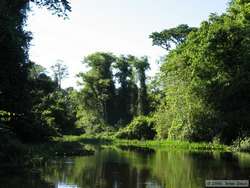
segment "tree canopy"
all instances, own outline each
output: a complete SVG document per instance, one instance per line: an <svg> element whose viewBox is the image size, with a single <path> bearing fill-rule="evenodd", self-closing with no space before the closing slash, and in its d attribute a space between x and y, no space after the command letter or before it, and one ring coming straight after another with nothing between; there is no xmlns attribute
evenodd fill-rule
<svg viewBox="0 0 250 188"><path fill-rule="evenodd" d="M198 29L189 34L184 43L176 45L176 49L171 50L161 68L161 81L165 83L164 91L165 95L160 108L156 114L158 120L158 129L159 133L162 137L174 139L185 139L197 141L205 140L210 141L214 138L218 138L224 143L228 144L235 140L249 135L249 119L247 114L250 112L249 105L249 74L250 67L249 61L249 38L250 34L249 25L250 18L248 14L249 6L249 2L237 0L232 2L226 14L219 16L213 13L208 21L204 21Z"/></svg>
<svg viewBox="0 0 250 188"><path fill-rule="evenodd" d="M186 24L182 24L174 28L166 29L160 32L153 32L150 36L153 42L153 45L156 45L161 47L166 50L170 50L173 45L178 45L184 42L190 32L198 30L196 29L198 28L190 27Z"/></svg>

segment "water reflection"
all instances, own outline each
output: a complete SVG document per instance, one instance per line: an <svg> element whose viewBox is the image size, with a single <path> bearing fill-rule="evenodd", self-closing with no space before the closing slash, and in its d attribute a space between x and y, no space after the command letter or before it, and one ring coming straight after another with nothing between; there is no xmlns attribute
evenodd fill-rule
<svg viewBox="0 0 250 188"><path fill-rule="evenodd" d="M22 173L18 175L17 174L13 175L2 175L0 178L0 188L55 188L54 184L49 182L47 182L42 178L38 176L34 176L30 174Z"/></svg>
<svg viewBox="0 0 250 188"><path fill-rule="evenodd" d="M141 147L133 146L123 146L121 145L117 147L124 151L133 151L137 153L140 153L144 155L148 155L153 154L155 153L155 149Z"/></svg>
<svg viewBox="0 0 250 188"><path fill-rule="evenodd" d="M31 180L24 177L16 183L12 180L5 178L6 179L4 188L20 187L33 188L33 187L40 188L123 188L178 188L182 187L191 188L197 188L204 187L204 183L206 179L249 179L250 171L250 154L243 154L237 155L230 153L208 152L167 151L161 150L143 150L136 148L119 147L121 148L108 148L97 151L94 156L58 159L48 163L41 169L42 175L40 179L32 179L33 184L27 183ZM10 181L12 181L13 186L9 186ZM3 182L0 177L0 182ZM22 184L24 186L18 186Z"/></svg>
<svg viewBox="0 0 250 188"><path fill-rule="evenodd" d="M64 183L58 183L56 187L57 188L80 188L76 185L68 185Z"/></svg>

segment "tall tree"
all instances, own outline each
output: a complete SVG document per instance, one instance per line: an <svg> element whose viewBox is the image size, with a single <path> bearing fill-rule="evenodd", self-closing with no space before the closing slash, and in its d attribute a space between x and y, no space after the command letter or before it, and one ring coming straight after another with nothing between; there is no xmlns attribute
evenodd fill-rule
<svg viewBox="0 0 250 188"><path fill-rule="evenodd" d="M130 63L130 58L125 56L121 56L119 57L118 57L114 65L115 71L115 77L117 80L119 86L118 89L117 93L116 102L117 106L116 107L118 114L117 113L118 119L118 121L122 121L120 123L126 124L127 123L132 119L133 115L133 109L131 109L131 106L133 106L132 96L134 81L132 77L133 77L133 66L131 62Z"/></svg>
<svg viewBox="0 0 250 188"><path fill-rule="evenodd" d="M1 49L0 58L1 62L0 77L0 108L9 112L13 112L19 114L23 112L28 105L23 102L27 102L27 91L26 87L27 81L27 74L28 52L28 43L30 39L30 34L24 31L23 26L26 20L26 14L22 11L27 9L27 5L20 3L20 1L14 1L10 2L4 0L0 2L0 51Z"/></svg>
<svg viewBox="0 0 250 188"><path fill-rule="evenodd" d="M139 82L138 100L138 115L145 115L149 113L148 99L146 81L146 69L147 71L150 67L150 65L148 61L148 58L146 57L139 58L131 57L133 60L133 64L136 70L137 75Z"/></svg>
<svg viewBox="0 0 250 188"><path fill-rule="evenodd" d="M115 61L115 57L111 54L107 53L98 52L85 57L84 63L91 69L85 73L80 73L79 76L82 80L82 84L83 88L81 92L83 99L83 104L87 109L91 111L96 115L103 119L105 123L114 124L114 106L115 88L111 68L112 63Z"/></svg>
<svg viewBox="0 0 250 188"><path fill-rule="evenodd" d="M32 2L40 6L44 6L60 16L65 16L68 11L70 11L70 7L68 1L64 0L55 1L51 0L15 0L11 1L5 0L1 0L0 5L0 58L1 62L0 77L0 110L6 111L11 113L10 124L13 124L9 127L23 127L24 130L26 125L30 122L24 123L24 119L31 119L27 117L31 110L30 95L28 77L28 57L29 43L31 39L31 33L24 30L24 27L26 23L27 13L29 10L29 4Z"/></svg>
<svg viewBox="0 0 250 188"><path fill-rule="evenodd" d="M57 84L59 89L61 89L62 80L66 78L67 78L68 74L69 75L68 71L68 67L65 65L64 65L62 60L58 60L56 64L52 66L51 67L51 71L52 69L54 79Z"/></svg>

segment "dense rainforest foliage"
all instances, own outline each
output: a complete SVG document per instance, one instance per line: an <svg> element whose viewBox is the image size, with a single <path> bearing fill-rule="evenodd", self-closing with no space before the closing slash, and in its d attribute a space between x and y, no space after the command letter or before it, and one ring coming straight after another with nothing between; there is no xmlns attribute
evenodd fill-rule
<svg viewBox="0 0 250 188"><path fill-rule="evenodd" d="M50 127L54 122L46 120L44 117L49 116L46 111L50 107L48 103L62 104L57 99L63 100L60 94L61 91L55 92L55 88L54 84L48 76L34 72L35 65L29 61L28 53L29 49L29 43L32 38L32 36L30 32L23 30L26 24L27 16L31 3L41 6L45 6L56 15L66 17L71 8L69 4L66 0L60 0L56 1L50 0L14 0L10 2L6 0L1 0L0 5L0 60L1 64L0 73L0 159L7 160L15 158L15 151L18 153L23 151L21 142L33 141L43 141L49 139L54 133L54 129L57 127ZM54 114L51 119L55 119ZM57 111L58 109L53 110L53 112ZM61 115L65 118L69 118L67 117Z"/></svg>
<svg viewBox="0 0 250 188"><path fill-rule="evenodd" d="M28 59L29 43L32 38L32 34L24 30L30 3L46 7L59 16L67 17L67 13L71 10L70 4L65 0L54 1L48 0L15 0L10 3L5 0L0 1L0 62L0 160L12 160L8 153L13 151L22 152L25 143L45 142L62 135L98 134L114 136L118 138L133 139L161 139L217 142L225 144L241 143L249 141L250 131L250 29L250 0L232 0L225 14L219 15L211 14L208 20L203 22L198 28L190 27L184 24L158 32L153 32L150 36L154 45L164 48L166 52L166 56L162 62L160 72L153 78L147 79L147 71L151 68L147 57L136 57L132 55L123 55L117 56L111 53L97 52L84 58L83 63L88 70L78 74L80 89L68 88L64 90L61 86L62 80L68 75L67 68L61 61L51 67L54 76L49 76L44 68Z"/></svg>
<svg viewBox="0 0 250 188"><path fill-rule="evenodd" d="M155 114L157 127L158 136L162 138L191 140L196 141L209 141L216 139L223 143L230 144L234 141L249 136L250 126L250 76L250 62L249 64L250 52L249 44L250 36L250 1L236 0L231 2L230 6L225 14L219 16L215 14L211 14L209 20L202 22L200 27L194 30L189 29L190 33L186 36L188 29L184 27L172 29L159 33L159 36L154 34L150 35L156 45L162 46L162 41L158 42L160 37L170 47L174 40L179 41L175 48L170 49L161 67L161 81L163 86L162 90L164 94L161 104ZM179 40L180 32L184 34Z"/></svg>
<svg viewBox="0 0 250 188"><path fill-rule="evenodd" d="M78 114L79 124L83 126L88 133L92 133L101 132L109 129L113 130L116 128L124 127L136 116L148 114L149 110L148 101L146 81L146 75L145 71L150 67L146 57L138 58L131 56L125 56L117 57L109 53L102 53L98 52L85 58L84 62L90 70L84 73L80 73L78 76L81 80L80 84L82 87L78 94L78 100L80 100Z"/></svg>

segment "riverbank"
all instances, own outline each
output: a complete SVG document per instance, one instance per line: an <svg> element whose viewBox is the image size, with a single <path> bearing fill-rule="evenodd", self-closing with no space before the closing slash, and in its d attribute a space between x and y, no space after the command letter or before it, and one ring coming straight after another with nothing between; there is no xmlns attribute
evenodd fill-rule
<svg viewBox="0 0 250 188"><path fill-rule="evenodd" d="M129 146L133 146L151 148L156 148L175 149L189 150L208 151L217 151L228 152L233 151L233 148L225 145L210 143L196 143L184 141L180 141L158 140L128 140L118 139L111 136L98 136L83 135L79 136L64 136L63 138L59 138L59 140L62 140L68 142L78 142L83 144L100 145L114 145Z"/></svg>
<svg viewBox="0 0 250 188"><path fill-rule="evenodd" d="M105 136L101 135L97 136L87 135L82 135L80 136L66 136L54 138L53 141L48 142L39 144L22 144L21 147L17 146L8 152L6 158L8 159L5 164L17 166L25 165L26 166L35 166L47 161L48 159L56 157L75 156L80 156L93 155L95 151L94 152L94 147L88 147L89 145L94 146L98 145L101 146L129 146L141 148L146 148L153 149L157 148L169 150L178 150L201 151L208 151L231 152L236 152L241 151L235 147L212 143L196 143L184 141L157 140L130 140L118 139L113 136ZM245 149L244 152L250 152ZM15 148L19 148L19 150L15 150ZM245 148L247 146L241 145ZM11 146L7 148L13 148Z"/></svg>
<svg viewBox="0 0 250 188"><path fill-rule="evenodd" d="M41 164L51 158L57 157L74 156L85 156L94 154L94 150L85 147L83 143L75 141L68 142L62 139L56 139L49 142L41 143L33 143L25 144L20 142L16 140L10 140L5 146L4 150L0 152L0 159L1 163L0 165L0 169L13 168L19 167L24 168L28 167L31 168Z"/></svg>
<svg viewBox="0 0 250 188"><path fill-rule="evenodd" d="M28 147L29 152L34 156L42 156L48 158L53 157L72 156L79 156L90 155L94 153L94 151L89 149L86 149L84 144L79 142L70 142L61 140L58 140L54 141L41 144L31 145L27 145Z"/></svg>

